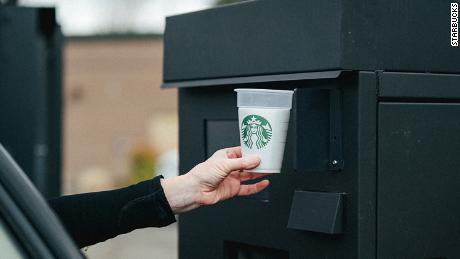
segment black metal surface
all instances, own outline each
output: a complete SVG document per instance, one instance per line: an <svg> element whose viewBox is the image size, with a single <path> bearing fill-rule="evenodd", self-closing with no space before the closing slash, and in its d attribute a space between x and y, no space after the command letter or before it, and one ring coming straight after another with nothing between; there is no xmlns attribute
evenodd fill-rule
<svg viewBox="0 0 460 259"><path fill-rule="evenodd" d="M236 258L240 249L242 257L333 258L385 259L390 258L457 258L460 227L457 191L459 160L456 156L460 147L460 101L459 82L460 62L460 52L449 46L449 1L382 0L372 1L284 1L267 0L251 2L171 17L166 21L164 87L178 87L180 99L180 168L183 173L206 157L207 144L204 121L237 120L236 101L232 88L243 87L277 89L296 89L294 103L281 174L270 176L269 199L235 199L181 216L179 242L180 258ZM286 228L294 192L299 190L318 193L347 193L343 206L343 235L334 235ZM331 212L326 202L310 208L306 198L295 201L297 229L325 230L323 222L303 216L299 211ZM311 71L320 74L332 70L349 70L334 76L315 80L299 77ZM219 138L233 139L239 132L220 133ZM338 169L330 165L336 156Z"/></svg>
<svg viewBox="0 0 460 259"><path fill-rule="evenodd" d="M318 87L322 89L337 87L342 88L342 120L347 122L342 125L343 139L344 170L340 173L335 173L328 170L329 154L325 156L324 170L308 173L294 171L294 156L296 139L305 133L292 131L293 127L289 129L281 174L269 176L271 184L268 188L269 199L233 199L217 205L202 208L180 216L179 225L179 250L180 258L224 258L228 255L224 243L235 242L249 247L266 248L266 252L275 251L285 251L290 258L320 258L326 256L330 258L357 258L357 241L358 231L356 218L357 214L357 179L356 175L358 162L356 153L357 135L355 130L357 126L357 108L356 96L358 80L355 74L335 79L308 80L286 83L282 88L289 89L298 88L311 89ZM180 143L180 172L186 172L192 167L205 159L208 146L206 134L206 121L237 121L236 97L232 86L221 87L185 88L179 89ZM326 235L322 233L295 230L287 228L294 190L348 193L353 194L344 201L343 235ZM230 130L219 134L219 139L231 139L240 134L235 126L234 132ZM327 120L325 133L326 151L329 147L329 120ZM293 115L290 126L294 126L301 118ZM329 114L329 95L326 99L326 114ZM272 84L262 85L256 87L268 88L277 86ZM306 98L305 102L314 100ZM249 83L247 87L255 87ZM311 147L307 142L305 147ZM207 247L204 253L202 247ZM306 159L314 162L310 157ZM322 131L321 127L315 130Z"/></svg>
<svg viewBox="0 0 460 259"><path fill-rule="evenodd" d="M48 49L49 53L48 60L49 67L48 72L48 79L49 88L48 97L48 115L50 119L49 121L48 136L49 141L48 146L48 170L46 174L46 188L42 191L45 197L53 197L61 195L63 162L62 155L63 151L63 104L64 100L63 91L63 53L64 37L59 27L55 27L55 30L48 42Z"/></svg>
<svg viewBox="0 0 460 259"><path fill-rule="evenodd" d="M206 120L206 145L207 143L206 150L206 156L209 157L216 151L223 148L231 147L240 145L239 134L229 135L228 132L239 132L238 121L236 120Z"/></svg>
<svg viewBox="0 0 460 259"><path fill-rule="evenodd" d="M324 70L334 70L340 67L340 52L341 0L327 1L290 1L288 5L281 1L254 1L166 18L165 40L164 81L176 81L196 79L289 73ZM298 53L302 53L304 58L299 58Z"/></svg>
<svg viewBox="0 0 460 259"><path fill-rule="evenodd" d="M339 234L343 232L343 202L345 195L344 193L311 192L307 191L295 191L293 197L288 223L288 228L299 230L318 232L329 234Z"/></svg>
<svg viewBox="0 0 460 259"><path fill-rule="evenodd" d="M83 258L80 252L68 235L53 212L48 206L46 202L18 165L14 161L1 144L0 147L0 185L11 198L23 217L12 218L18 223L27 224L18 226L25 235L30 230L29 225L33 228L36 234L30 234L29 240L38 243L28 244L39 249L41 241L45 244L49 252L56 258ZM7 215L12 212L12 203L7 207L2 207L6 211L1 211L2 215ZM46 253L46 249L36 250L42 253ZM37 240L37 235L40 240Z"/></svg>
<svg viewBox="0 0 460 259"><path fill-rule="evenodd" d="M358 76L359 83L359 87L355 94L354 102L357 102L357 122L358 128L354 130L357 135L357 150L352 151L357 153L357 170L354 174L357 179L357 193L349 193L350 196L357 196L357 221L358 234L357 238L358 254L357 258L363 259L372 258L376 258L376 209L377 199L376 197L377 167L377 88L378 84L377 73L373 72L360 72ZM349 122L345 120L343 122L345 126Z"/></svg>
<svg viewBox="0 0 460 259"><path fill-rule="evenodd" d="M381 103L379 107L378 154L378 202L377 229L378 258L456 258L460 253L460 224L458 219L460 214L460 195L458 188L460 181L460 160L458 156L460 148L460 103L443 104L433 103Z"/></svg>
<svg viewBox="0 0 460 259"><path fill-rule="evenodd" d="M338 171L343 169L344 164L342 150L342 95L341 90L335 89L330 90L329 97L329 130L330 128L329 137L329 170Z"/></svg>
<svg viewBox="0 0 460 259"><path fill-rule="evenodd" d="M289 259L289 254L285 251L266 247L262 247L250 245L242 244L235 242L226 242L224 250L225 250L225 257L223 258L230 259Z"/></svg>
<svg viewBox="0 0 460 259"><path fill-rule="evenodd" d="M191 80L172 82L165 82L162 84L162 88L172 88L195 87L217 86L228 85L240 84L257 83L270 83L277 82L294 81L312 79L320 79L335 78L339 77L343 70L332 70L330 71L311 72L305 73L279 74L273 75L249 76L241 77L223 78L211 79L195 80Z"/></svg>
<svg viewBox="0 0 460 259"><path fill-rule="evenodd" d="M15 5L17 4L17 0L3 0L1 1L0 2L0 7L3 5Z"/></svg>
<svg viewBox="0 0 460 259"><path fill-rule="evenodd" d="M61 102L62 98L61 65L62 35L55 21L54 9L44 8L0 7L0 116L2 123L0 123L0 140L14 156L40 191L47 197L57 196L60 192L61 158Z"/></svg>
<svg viewBox="0 0 460 259"><path fill-rule="evenodd" d="M270 176L269 199L235 199L216 206L204 208L182 216L180 222L180 258L224 258L230 253L223 244L228 242L241 244L245 247L265 247L267 252L285 251L290 258L395 258L400 256L408 258L423 258L423 251L430 257L455 257L460 226L456 218L460 213L455 206L460 197L456 194L456 183L460 182L455 171L459 166L455 157L460 142L457 138L459 130L460 104L420 102L419 87L434 89L434 82L450 82L454 75L443 75L438 79L422 74L398 73L399 80L393 79L395 83L408 86L402 99L413 104L382 102L377 114L378 90L386 85L381 72L347 73L336 79L306 80L288 82L279 87L290 89L296 88L294 108L281 174ZM216 88L211 87L180 89L180 115L181 129L180 140L181 172L185 171L206 157L205 152L209 145L205 140L205 121L235 121L237 108L232 86ZM326 238L324 234L287 229L292 197L295 190L340 193L348 193L343 208L343 235ZM328 164L330 143L331 89L339 89L342 96L340 108L342 125L343 171L339 174L329 171ZM450 99L440 98L446 102L455 99L456 90L449 86L443 88ZM219 139L231 139L239 135L236 128L233 132L219 133ZM321 229L321 224L312 220L307 220L314 225L303 227L308 230ZM197 244L203 244L208 247L207 254L203 255ZM254 85L261 88L270 88L275 86L269 83ZM306 202L298 202L299 206L310 210ZM429 98L434 101L441 99L425 94L423 98ZM315 150L323 150L320 156L313 154ZM316 211L327 210L326 203Z"/></svg>
<svg viewBox="0 0 460 259"><path fill-rule="evenodd" d="M315 172L328 170L329 166L329 129L330 125L329 116L329 102L330 90L322 89L297 88L294 95L293 117L291 122L294 126L295 141L294 164L294 169L298 172L302 173L309 172Z"/></svg>
<svg viewBox="0 0 460 259"><path fill-rule="evenodd" d="M166 21L164 63L164 82L279 74L345 69L350 70L373 70L456 73L460 71L460 52L455 48L450 46L450 26L449 21L450 1L414 0L379 0L373 1L351 0L335 0L331 1L313 0L290 0L289 2L277 0L253 1L186 14L168 17Z"/></svg>
<svg viewBox="0 0 460 259"><path fill-rule="evenodd" d="M294 95L293 114L293 118L295 141L294 164L294 169L298 172L313 172L329 170L334 171L338 171L342 170L344 165L342 149L342 91L334 88L341 86L333 81L323 86L316 88L297 88Z"/></svg>
<svg viewBox="0 0 460 259"><path fill-rule="evenodd" d="M460 99L460 75L452 74L435 74L429 73L425 74L394 72L384 72L380 74L379 95L380 98L407 100L408 99L422 99L426 101L428 99L446 99L450 100L455 99Z"/></svg>

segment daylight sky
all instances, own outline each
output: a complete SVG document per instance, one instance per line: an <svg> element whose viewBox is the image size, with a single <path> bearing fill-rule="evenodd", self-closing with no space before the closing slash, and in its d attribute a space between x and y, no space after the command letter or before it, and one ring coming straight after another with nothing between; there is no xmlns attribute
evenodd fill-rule
<svg viewBox="0 0 460 259"><path fill-rule="evenodd" d="M171 15L199 10L211 7L217 1L213 0L19 0L19 4L27 6L53 6L57 7L57 18L62 27L64 34L69 35L85 35L111 33L163 33L165 17Z"/></svg>

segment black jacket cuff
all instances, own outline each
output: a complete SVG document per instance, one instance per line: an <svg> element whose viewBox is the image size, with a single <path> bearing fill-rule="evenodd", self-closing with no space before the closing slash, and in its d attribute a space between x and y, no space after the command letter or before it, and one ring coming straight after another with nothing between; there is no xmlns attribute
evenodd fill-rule
<svg viewBox="0 0 460 259"><path fill-rule="evenodd" d="M164 177L160 175L151 180L145 181L130 187L134 189L133 191L139 193L138 197L126 203L120 211L118 223L121 232L126 233L138 228L155 227L160 227L168 225L176 221L174 214L166 198L160 181Z"/></svg>

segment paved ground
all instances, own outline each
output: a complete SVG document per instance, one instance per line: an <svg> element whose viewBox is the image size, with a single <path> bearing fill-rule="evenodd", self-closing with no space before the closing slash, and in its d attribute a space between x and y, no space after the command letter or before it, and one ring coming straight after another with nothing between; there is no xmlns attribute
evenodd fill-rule
<svg viewBox="0 0 460 259"><path fill-rule="evenodd" d="M164 228L153 228L137 230L127 234L119 236L88 248L85 253L89 259L104 259L108 258L113 259L123 259L130 258L143 259L148 258L171 259L177 259L177 223L176 223Z"/></svg>

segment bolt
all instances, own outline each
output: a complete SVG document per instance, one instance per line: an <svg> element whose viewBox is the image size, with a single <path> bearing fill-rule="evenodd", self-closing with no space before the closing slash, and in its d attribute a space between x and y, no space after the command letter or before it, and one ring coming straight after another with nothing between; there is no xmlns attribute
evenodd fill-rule
<svg viewBox="0 0 460 259"><path fill-rule="evenodd" d="M338 161L337 160L333 160L332 163L332 165L337 165L338 163Z"/></svg>

